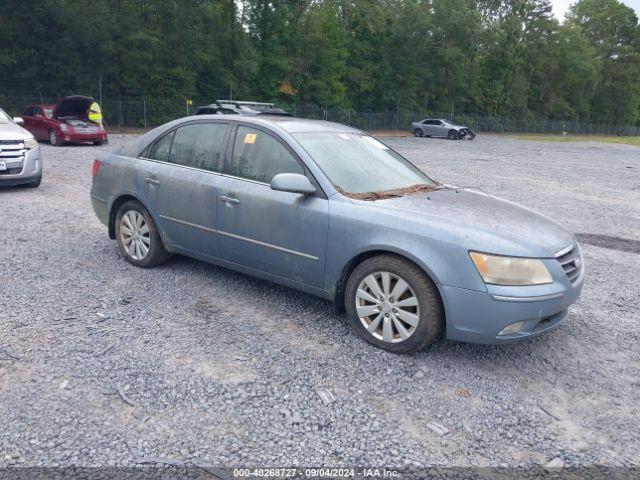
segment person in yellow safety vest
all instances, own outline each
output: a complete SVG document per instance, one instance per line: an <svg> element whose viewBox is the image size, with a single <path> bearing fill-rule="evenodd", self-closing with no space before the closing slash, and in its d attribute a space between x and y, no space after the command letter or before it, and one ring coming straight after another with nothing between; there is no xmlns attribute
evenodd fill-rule
<svg viewBox="0 0 640 480"><path fill-rule="evenodd" d="M89 120L99 125L102 125L102 116L101 109L98 103L97 102L93 102L89 108L88 115Z"/></svg>

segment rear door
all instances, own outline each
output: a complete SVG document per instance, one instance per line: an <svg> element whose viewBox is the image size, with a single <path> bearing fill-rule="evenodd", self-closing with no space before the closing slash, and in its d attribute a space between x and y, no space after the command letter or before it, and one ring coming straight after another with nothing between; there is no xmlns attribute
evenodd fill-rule
<svg viewBox="0 0 640 480"><path fill-rule="evenodd" d="M153 212L164 241L175 247L190 252L214 257L218 256L216 232L216 204L217 190L223 161L222 154L229 129L229 122L202 121L185 124L167 133L148 148L138 171L139 179L149 205Z"/></svg>
<svg viewBox="0 0 640 480"><path fill-rule="evenodd" d="M328 201L317 185L318 193L313 196L271 190L270 183L273 177L280 173L296 173L306 175L315 184L315 180L304 165L283 140L267 130L251 125L239 124L236 130L225 172L221 180L217 205L217 212L220 255L226 260L309 285L322 287L328 226Z"/></svg>
<svg viewBox="0 0 640 480"><path fill-rule="evenodd" d="M48 134L47 121L43 109L39 106L34 108L32 120L33 130L32 132L36 138L43 139L48 138Z"/></svg>
<svg viewBox="0 0 640 480"><path fill-rule="evenodd" d="M437 120L436 122L435 120L436 126L434 127L435 131L434 135L442 137L446 137L448 134L448 130L447 128L441 120Z"/></svg>
<svg viewBox="0 0 640 480"><path fill-rule="evenodd" d="M425 134L431 136L437 135L436 127L435 125L435 121L430 119L424 122L425 124Z"/></svg>

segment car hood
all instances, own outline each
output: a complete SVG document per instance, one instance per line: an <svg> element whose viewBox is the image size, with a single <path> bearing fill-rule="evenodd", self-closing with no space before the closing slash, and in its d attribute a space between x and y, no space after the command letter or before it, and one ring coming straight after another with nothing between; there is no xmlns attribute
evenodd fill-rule
<svg viewBox="0 0 640 480"><path fill-rule="evenodd" d="M53 117L56 118L62 117L83 118L87 118L87 113L90 107L95 100L91 97L77 96L69 96L61 99L56 105L53 112Z"/></svg>
<svg viewBox="0 0 640 480"><path fill-rule="evenodd" d="M357 201L357 203L368 203L397 217L401 217L404 222L417 221L425 227L425 234L443 241L455 241L469 249L496 254L529 257L553 257L560 251L575 242L574 235L556 222L543 215L509 201L475 191L451 188L443 188L432 192L396 197L373 202Z"/></svg>
<svg viewBox="0 0 640 480"><path fill-rule="evenodd" d="M12 122L0 123L0 141L11 140L24 140L29 138L33 138L33 136L30 132Z"/></svg>

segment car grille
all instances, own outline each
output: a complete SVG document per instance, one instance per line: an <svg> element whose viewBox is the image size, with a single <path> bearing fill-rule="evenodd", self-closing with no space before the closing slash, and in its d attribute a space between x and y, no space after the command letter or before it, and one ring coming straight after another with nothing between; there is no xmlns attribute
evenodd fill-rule
<svg viewBox="0 0 640 480"><path fill-rule="evenodd" d="M584 267L581 253L579 248L576 244L571 250L556 257L557 260L572 284L576 283L582 272Z"/></svg>
<svg viewBox="0 0 640 480"><path fill-rule="evenodd" d="M27 151L22 140L0 140L0 161L4 161L6 164L6 170L0 171L0 175L9 175L18 174L22 171L25 155Z"/></svg>

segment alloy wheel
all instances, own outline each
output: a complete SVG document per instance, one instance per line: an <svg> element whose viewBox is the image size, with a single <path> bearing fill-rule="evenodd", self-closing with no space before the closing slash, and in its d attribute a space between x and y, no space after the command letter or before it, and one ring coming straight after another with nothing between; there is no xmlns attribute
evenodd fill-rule
<svg viewBox="0 0 640 480"><path fill-rule="evenodd" d="M151 243L150 229L143 215L139 212L135 210L129 210L121 217L120 230L121 242L128 255L135 260L143 260L147 255L149 251Z"/></svg>
<svg viewBox="0 0 640 480"><path fill-rule="evenodd" d="M390 272L383 271L370 274L364 278L358 287L355 300L357 314L364 327L371 335L380 340L391 343L399 343L409 338L415 331L420 318L418 298L407 282L399 276Z"/></svg>
<svg viewBox="0 0 640 480"><path fill-rule="evenodd" d="M50 144L53 146L57 146L58 142L58 139L56 134L54 130L50 130L49 135Z"/></svg>

